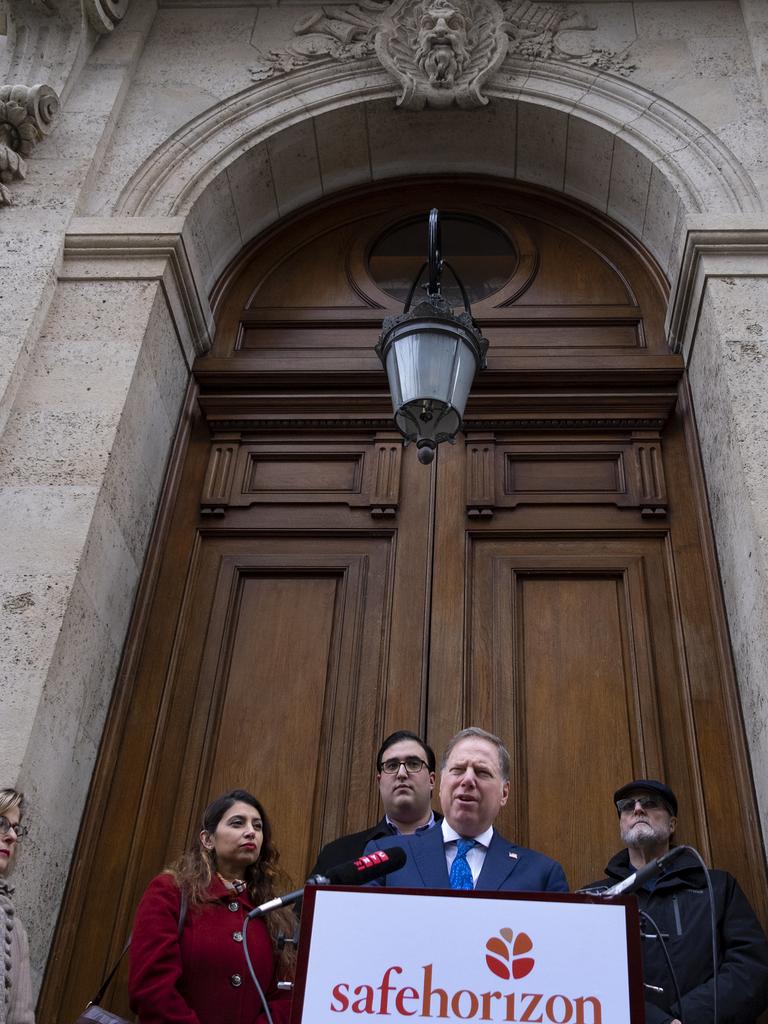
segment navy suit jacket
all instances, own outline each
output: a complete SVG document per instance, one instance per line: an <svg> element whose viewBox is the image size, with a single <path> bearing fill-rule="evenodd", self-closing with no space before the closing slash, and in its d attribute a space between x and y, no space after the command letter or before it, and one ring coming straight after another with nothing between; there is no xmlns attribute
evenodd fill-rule
<svg viewBox="0 0 768 1024"><path fill-rule="evenodd" d="M495 830L474 890L557 892L569 892L564 870L559 863L541 853L512 844ZM405 850L408 859L402 868L372 883L383 886L414 888L448 889L450 885L441 826L437 825L425 832L406 836L392 836L372 841L366 846L365 854L399 845Z"/></svg>

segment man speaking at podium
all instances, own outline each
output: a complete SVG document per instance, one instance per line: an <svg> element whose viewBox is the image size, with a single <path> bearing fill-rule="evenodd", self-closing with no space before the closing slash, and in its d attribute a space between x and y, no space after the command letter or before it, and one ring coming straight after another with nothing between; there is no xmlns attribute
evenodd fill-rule
<svg viewBox="0 0 768 1024"><path fill-rule="evenodd" d="M511 891L569 891L565 875L559 863L535 851L518 846L505 839L492 827L497 815L508 799L510 756L499 738L479 728L472 727L460 731L449 743L442 758L439 790L444 819L440 824L425 832L409 836L380 839L367 844L366 854L400 845L408 855L404 867L373 883L391 887Z"/></svg>

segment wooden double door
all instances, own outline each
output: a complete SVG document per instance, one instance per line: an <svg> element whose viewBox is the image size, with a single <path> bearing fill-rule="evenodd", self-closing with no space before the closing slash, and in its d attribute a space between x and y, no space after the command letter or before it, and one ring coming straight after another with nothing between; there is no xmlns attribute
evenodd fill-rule
<svg viewBox="0 0 768 1024"><path fill-rule="evenodd" d="M324 841L375 821L379 813L373 758L382 737L398 727L421 731L438 752L457 729L474 723L503 736L512 754L511 798L497 825L509 836L561 860L574 887L594 879L618 845L612 790L634 776L665 778L680 796L682 836L718 865L735 871L763 913L764 865L683 368L663 343L664 284L654 266L628 236L593 214L534 191L473 180L399 183L350 194L285 223L242 255L214 295L218 326L215 348L195 369L44 990L41 1020L71 1019L129 930L133 909L148 878L181 851L210 796L237 785L259 794L271 815L284 864L298 883ZM461 270L476 287L475 313L491 343L488 370L476 380L462 436L424 467L393 431L385 379L372 350L383 316L402 309L398 289L418 264L407 233L431 205L439 205L468 249ZM481 242L485 228L502 233L497 251ZM112 1005L125 1008L124 991L118 986ZM98 841L108 820L110 844Z"/></svg>

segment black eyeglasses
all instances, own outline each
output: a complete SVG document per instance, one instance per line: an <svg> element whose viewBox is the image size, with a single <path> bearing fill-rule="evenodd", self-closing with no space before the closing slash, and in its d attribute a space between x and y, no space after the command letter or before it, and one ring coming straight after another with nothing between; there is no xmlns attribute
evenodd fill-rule
<svg viewBox="0 0 768 1024"><path fill-rule="evenodd" d="M658 798L651 796L644 796L640 797L630 797L619 800L616 805L620 815L634 810L635 805L639 803L641 808L645 810L667 809L666 805Z"/></svg>
<svg viewBox="0 0 768 1024"><path fill-rule="evenodd" d="M28 834L28 827L17 823L15 824L11 823L8 818L4 816L0 816L0 835L8 835L13 828L17 841L23 840L21 839Z"/></svg>
<svg viewBox="0 0 768 1024"><path fill-rule="evenodd" d="M409 757L404 759L399 759L393 758L382 761L380 771L386 774L396 774L399 770L402 764L408 774L418 774L422 769L427 767L426 762L417 757Z"/></svg>

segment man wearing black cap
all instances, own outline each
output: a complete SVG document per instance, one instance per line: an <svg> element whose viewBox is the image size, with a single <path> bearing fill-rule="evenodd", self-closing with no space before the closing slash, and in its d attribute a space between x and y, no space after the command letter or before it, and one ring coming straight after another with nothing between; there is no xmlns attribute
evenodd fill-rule
<svg viewBox="0 0 768 1024"><path fill-rule="evenodd" d="M662 875L645 884L637 893L640 909L650 916L658 927L669 952L681 996L681 1004L677 1002L674 984L656 933L649 921L641 920L644 978L646 985L646 1024L678 1024L682 1017L686 1024L708 1024L713 1020L712 951L709 900L704 872L694 856L684 850L666 869ZM718 945L717 994L718 1017L721 1024L749 1024L768 1006L768 944L761 927L739 885L729 873L715 870L710 872L714 895ZM677 821L678 801L671 788L656 780L640 779L622 786L614 795L622 841L627 847L613 857L606 868L607 878L586 888L600 892L669 852Z"/></svg>

